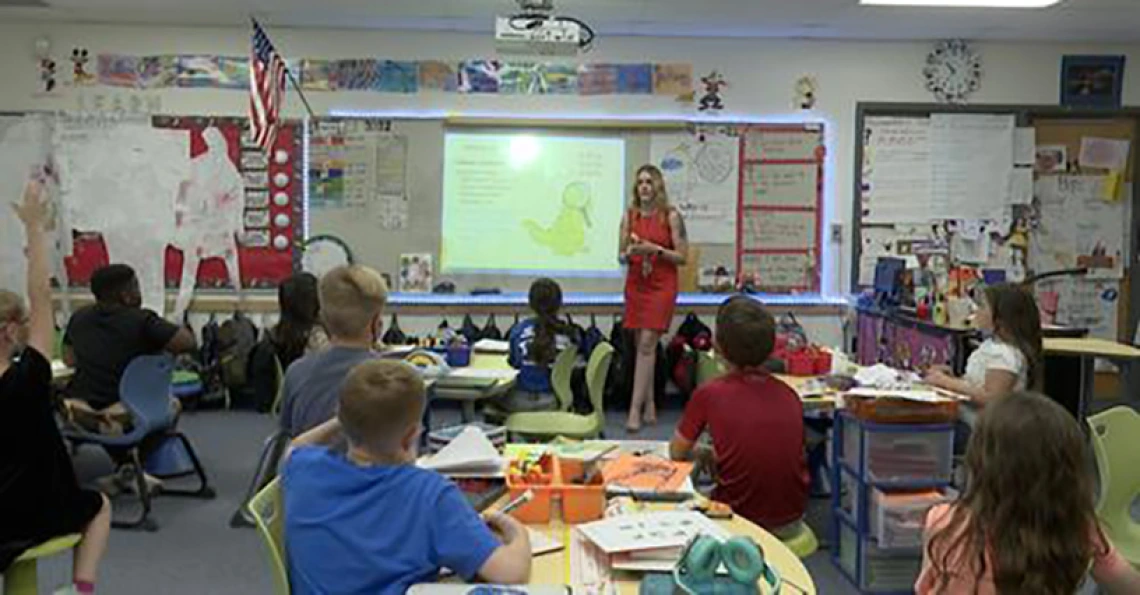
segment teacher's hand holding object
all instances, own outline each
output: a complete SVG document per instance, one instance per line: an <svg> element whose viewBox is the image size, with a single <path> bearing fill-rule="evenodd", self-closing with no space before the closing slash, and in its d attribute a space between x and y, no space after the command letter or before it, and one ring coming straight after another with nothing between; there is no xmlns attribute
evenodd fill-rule
<svg viewBox="0 0 1140 595"><path fill-rule="evenodd" d="M678 266L685 263L687 252L687 237L682 216L669 205L662 173L654 165L644 165L638 169L630 207L623 217L619 242L619 260L630 265L626 277L624 327L635 332L637 353L627 431L638 432L643 422L654 425L656 417L653 383L657 346L662 334L671 326L678 288Z"/></svg>

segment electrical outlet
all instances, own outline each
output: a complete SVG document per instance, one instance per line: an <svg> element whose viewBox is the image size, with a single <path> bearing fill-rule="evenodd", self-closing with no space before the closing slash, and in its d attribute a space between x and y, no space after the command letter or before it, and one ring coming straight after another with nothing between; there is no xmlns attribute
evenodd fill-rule
<svg viewBox="0 0 1140 595"><path fill-rule="evenodd" d="M830 229L830 236L831 242L837 244L843 242L843 228L842 224L838 223L832 223Z"/></svg>

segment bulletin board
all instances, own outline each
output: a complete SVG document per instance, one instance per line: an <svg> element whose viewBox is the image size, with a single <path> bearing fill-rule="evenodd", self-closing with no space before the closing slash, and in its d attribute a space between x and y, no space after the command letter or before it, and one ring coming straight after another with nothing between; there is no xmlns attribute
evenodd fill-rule
<svg viewBox="0 0 1140 595"><path fill-rule="evenodd" d="M767 292L818 292L820 284L820 271L824 169L825 155L822 124L805 125L767 125L746 127L741 136L741 160L737 222L737 269L741 277L752 281L759 290Z"/></svg>
<svg viewBox="0 0 1140 595"><path fill-rule="evenodd" d="M1030 143L1030 164L1014 164L1009 180L1009 203L1002 216L978 224L990 258L978 268L1001 268L1035 274L1061 269L1092 267L1083 279L1070 276L1034 284L1043 313L1060 324L1088 328L1091 335L1130 342L1140 312L1127 306L1137 284L1129 263L1136 254L1135 213L1140 194L1131 179L1138 155L1136 144L1140 110L1075 110L1050 106L956 106L917 104L861 104L858 109L855 173L854 238L851 284L856 292L868 286L878 256L911 256L919 249L957 250L955 226L963 222L951 220L961 205L952 201L938 205L929 173L937 157L923 146L928 142L931 114L956 114L1013 116L1017 129L1014 145ZM1117 173L1082 163L1082 141L1110 145L1120 140L1131 144ZM886 209L875 201L876 191L895 196ZM886 153L891 156L885 169L876 159Z"/></svg>
<svg viewBox="0 0 1140 595"><path fill-rule="evenodd" d="M154 127L190 130L190 157L194 158L206 150L201 132L213 125L221 131L227 142L228 156L245 178L244 235L238 241L238 256L243 286L247 288L272 288L291 275L294 269L295 245L304 215L300 187L301 134L299 125L291 122L281 127L272 155L267 157L250 144L245 136L248 126L245 118L223 118L184 116L157 116L152 119ZM77 232L73 234L73 254L63 258L70 285L74 287L86 287L94 271L108 263L108 253L100 234ZM221 288L230 286L225 263L221 258L204 258L197 270L197 288ZM181 250L167 245L165 257L165 284L167 288L177 288L181 280L184 256Z"/></svg>
<svg viewBox="0 0 1140 595"><path fill-rule="evenodd" d="M710 124L679 121L432 119L392 119L385 124L379 121L365 125L376 133L393 138L403 152L406 210L391 207L394 202L369 200L355 204L311 200L314 189L310 181L310 236L333 235L348 246L356 260L396 278L401 254L428 254L437 258L441 243L444 142L446 132L480 130L532 131L557 135L619 137L625 140L627 188L621 199L628 201L637 167L645 163L653 163L663 136L691 137L695 150L690 153L710 178L718 178L725 170L725 161L702 145L729 138L735 148L747 124L729 122ZM718 242L691 242L697 267L704 269L721 266L729 270L737 269L737 251L735 226L739 189L733 185L724 219L727 225ZM450 273L436 270L433 282L452 281L460 294L481 287L494 287L506 292L526 291L532 276L485 273ZM559 276L560 283L567 292L606 293L620 292L625 282L620 271L608 276ZM703 219L710 227L718 222L713 212L685 211L691 206L671 196L671 202L686 214L686 224ZM818 254L814 255L816 281L782 289L814 290L818 288ZM316 159L311 159L310 174L322 175ZM319 129L320 119L311 122L310 133ZM665 171L667 187L670 183L670 171ZM732 171L732 181L739 175Z"/></svg>

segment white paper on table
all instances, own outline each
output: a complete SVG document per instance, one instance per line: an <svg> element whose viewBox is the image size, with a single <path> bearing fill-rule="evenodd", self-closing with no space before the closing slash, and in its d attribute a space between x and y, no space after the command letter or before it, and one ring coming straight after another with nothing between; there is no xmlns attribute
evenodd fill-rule
<svg viewBox="0 0 1140 595"><path fill-rule="evenodd" d="M859 385L865 387L874 387L881 390L908 389L919 378L914 373L901 371L881 363L870 366L862 367L855 373L854 378Z"/></svg>
<svg viewBox="0 0 1140 595"><path fill-rule="evenodd" d="M932 403L947 402L955 400L934 390L926 389L918 389L906 390L896 389L890 390L862 387L847 390L846 394L854 396L881 398L896 398L919 402Z"/></svg>
<svg viewBox="0 0 1140 595"><path fill-rule="evenodd" d="M1122 170L1126 167L1130 149L1130 140L1090 137L1082 137L1079 158L1079 165L1083 168L1105 169L1115 171Z"/></svg>
<svg viewBox="0 0 1140 595"><path fill-rule="evenodd" d="M547 534L546 532L537 530L532 527L527 527L532 555L536 556L561 550L564 546L563 541Z"/></svg>
<svg viewBox="0 0 1140 595"><path fill-rule="evenodd" d="M452 368L449 374L444 378L449 379L490 380L511 380L518 376L518 370L510 369L495 369L464 367Z"/></svg>
<svg viewBox="0 0 1140 595"><path fill-rule="evenodd" d="M1013 165L1014 115L932 114L931 119L931 169L932 203L931 218L962 219L995 219L1009 201L1009 178Z"/></svg>
<svg viewBox="0 0 1140 595"><path fill-rule="evenodd" d="M700 534L708 535L725 540L730 536L725 529L699 512L691 511L656 511L652 512L616 516L577 526L580 531L607 554L683 546L693 537Z"/></svg>
<svg viewBox="0 0 1140 595"><path fill-rule="evenodd" d="M1027 205L1032 203L1034 188L1034 176L1032 168L1022 167L1015 167L1011 174L1010 183L1010 203L1014 205Z"/></svg>
<svg viewBox="0 0 1140 595"><path fill-rule="evenodd" d="M509 353L510 347L509 341L496 340L490 339L481 339L473 344L473 349L478 352L502 354Z"/></svg>
<svg viewBox="0 0 1140 595"><path fill-rule="evenodd" d="M502 471L505 466L505 461L483 431L472 425L463 429L452 441L434 455L419 462L420 467L437 471L442 473L455 472Z"/></svg>
<svg viewBox="0 0 1140 595"><path fill-rule="evenodd" d="M1027 166L1031 167L1035 164L1036 158L1036 129L1032 127L1026 128L1016 128L1014 131L1014 153L1013 160L1015 166Z"/></svg>

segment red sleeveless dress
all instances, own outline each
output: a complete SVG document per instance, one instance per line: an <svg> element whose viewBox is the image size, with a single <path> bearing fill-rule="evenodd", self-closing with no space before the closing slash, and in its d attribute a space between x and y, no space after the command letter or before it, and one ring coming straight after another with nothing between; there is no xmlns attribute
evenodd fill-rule
<svg viewBox="0 0 1140 595"><path fill-rule="evenodd" d="M624 327L628 329L645 329L665 332L671 327L678 289L678 269L675 263L655 255L632 255L629 259L624 296L625 302ZM670 250L674 249L671 231L667 215L642 216L638 210L632 209L628 213L629 231L642 239ZM648 260L648 274L643 273Z"/></svg>

